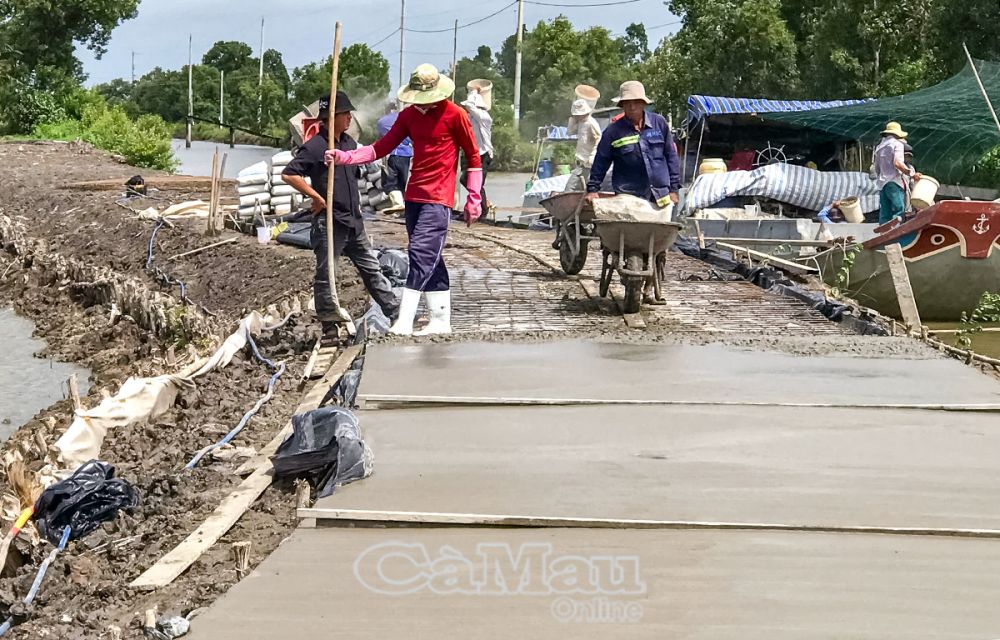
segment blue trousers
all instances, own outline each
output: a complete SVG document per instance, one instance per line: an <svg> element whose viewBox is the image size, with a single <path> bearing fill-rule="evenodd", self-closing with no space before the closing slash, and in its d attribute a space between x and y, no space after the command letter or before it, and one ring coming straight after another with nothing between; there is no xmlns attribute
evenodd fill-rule
<svg viewBox="0 0 1000 640"><path fill-rule="evenodd" d="M450 280L443 256L451 213L450 208L440 204L405 202L405 219L409 240L408 252L409 258L409 270L406 287L413 290L434 292L447 291L450 287Z"/></svg>
<svg viewBox="0 0 1000 640"><path fill-rule="evenodd" d="M895 217L902 217L905 211L905 193L902 187L895 183L890 182L883 187L880 193L880 207L879 220L880 224L884 224L890 221Z"/></svg>

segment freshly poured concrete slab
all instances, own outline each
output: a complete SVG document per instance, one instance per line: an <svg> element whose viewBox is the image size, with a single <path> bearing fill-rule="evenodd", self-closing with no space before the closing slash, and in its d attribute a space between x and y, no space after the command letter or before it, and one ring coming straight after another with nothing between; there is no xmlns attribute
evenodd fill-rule
<svg viewBox="0 0 1000 640"><path fill-rule="evenodd" d="M624 400L659 400L863 404L923 404L1000 403L1000 384L951 358L933 357L925 359L797 356L774 352L740 350L717 346L638 345L567 341L532 344L492 343L430 344L409 346L375 345L369 347L360 392L361 401L373 395Z"/></svg>
<svg viewBox="0 0 1000 640"><path fill-rule="evenodd" d="M490 407L367 411L359 413L363 433L376 458L373 477L344 487L316 504L316 508L582 518L642 519L834 526L969 528L1000 529L998 457L1000 453L1000 428L994 415L924 411L731 407L682 407L591 406L585 407Z"/></svg>
<svg viewBox="0 0 1000 640"><path fill-rule="evenodd" d="M193 621L190 640L244 640L292 638L304 640L450 638L548 640L552 638L758 640L930 638L941 640L986 640L1000 636L1000 557L994 540L833 534L662 531L449 529L300 529L249 576ZM573 569L595 569L593 580L586 573L574 587L569 578ZM614 576L610 567L625 569Z"/></svg>

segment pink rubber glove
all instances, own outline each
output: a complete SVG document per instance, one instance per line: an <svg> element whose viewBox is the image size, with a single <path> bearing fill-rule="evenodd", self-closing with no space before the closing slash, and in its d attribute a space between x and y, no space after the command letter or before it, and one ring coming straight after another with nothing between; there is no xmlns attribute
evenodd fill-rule
<svg viewBox="0 0 1000 640"><path fill-rule="evenodd" d="M325 152L325 160L328 166L333 159L336 165L347 166L372 163L376 158L376 154L373 146L364 146L352 151L343 151L339 149L329 150Z"/></svg>
<svg viewBox="0 0 1000 640"><path fill-rule="evenodd" d="M464 210L467 226L470 226L479 219L482 214L482 199L481 195L483 184L483 174L481 169L477 168L470 168L467 173L467 189L469 192Z"/></svg>

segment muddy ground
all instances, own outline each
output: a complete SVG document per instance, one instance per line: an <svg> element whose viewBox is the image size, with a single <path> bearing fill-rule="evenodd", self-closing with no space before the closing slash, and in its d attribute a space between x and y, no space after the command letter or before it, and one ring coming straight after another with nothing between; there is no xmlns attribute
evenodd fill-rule
<svg viewBox="0 0 1000 640"><path fill-rule="evenodd" d="M186 614L208 604L238 580L230 549L233 542L251 541L251 567L273 550L295 525L293 488L281 482L266 492L223 539L169 587L154 593L133 592L126 585L188 535L242 479L232 472L245 460L207 461L191 473L182 469L195 452L226 434L265 391L271 371L244 352L226 369L205 376L194 391L182 393L173 409L158 419L109 433L101 456L141 492L141 506L80 541L73 542L51 567L37 599L28 610L21 605L49 545L32 546L27 536L15 543L0 581L0 620L13 613L18 626L6 637L68 639L107 637L112 626L122 629L122 638L139 638L141 612L156 605L161 614ZM176 289L160 287L145 269L152 223L138 220L132 212L115 204L116 192L67 190L64 185L81 180L125 179L140 172L154 188L158 173L126 167L84 145L0 143L0 213L23 222L29 235L47 240L48 250L138 278L151 290L177 295ZM0 301L36 323L36 334L48 342L45 356L81 363L92 370L92 388L83 406L96 406L104 392L114 394L127 377L171 373L186 363L187 344L167 345L128 316L112 320L112 310L34 268L8 246L0 256ZM219 335L195 340L203 355L217 338L231 333L244 313L310 290L313 262L311 252L275 245L259 246L254 238L227 232L237 243L171 263L166 257L208 244L200 221L160 230L155 243L156 263L187 284L189 298L210 311L208 319ZM260 449L284 426L302 397L298 382L317 332L311 313L304 313L258 341L263 355L288 366L273 398L251 422L234 444ZM29 465L39 466L39 439L51 446L72 420L71 402L58 402L20 429L2 449L26 451ZM340 286L342 301L355 315L364 310L366 296L353 270L345 270ZM153 199L129 203L130 207L164 206L209 194L162 191ZM175 348L177 364L166 363L168 345Z"/></svg>

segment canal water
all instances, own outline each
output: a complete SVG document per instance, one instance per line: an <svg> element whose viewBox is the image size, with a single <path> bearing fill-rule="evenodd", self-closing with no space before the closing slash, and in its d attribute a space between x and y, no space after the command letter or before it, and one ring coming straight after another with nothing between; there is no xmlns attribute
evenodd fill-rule
<svg viewBox="0 0 1000 640"><path fill-rule="evenodd" d="M1000 325L994 324L984 324L982 328L991 330L970 334L972 342L971 348L975 353L1000 359ZM960 335L952 332L964 329L960 323L930 323L929 327L932 332L948 331L948 333L936 333L934 337L944 343L961 348L965 348L958 344Z"/></svg>
<svg viewBox="0 0 1000 640"><path fill-rule="evenodd" d="M28 421L40 411L66 396L65 383L73 373L77 374L81 394L86 393L89 387L89 371L75 365L39 358L34 355L44 349L45 343L32 337L33 325L30 321L16 315L11 309L0 308L0 344L4 344L4 354L0 361L0 441L6 440L16 429Z"/></svg>
<svg viewBox="0 0 1000 640"><path fill-rule="evenodd" d="M198 141L193 141L191 149L186 149L184 139L174 139L172 143L173 150L175 155L181 163L178 173L186 175L205 176L211 176L212 159L214 151L218 148L220 160L224 154L228 154L228 158L224 177L235 178L239 171L261 161L266 161L281 150L271 147L247 145L238 145L234 148L230 148L228 144Z"/></svg>

